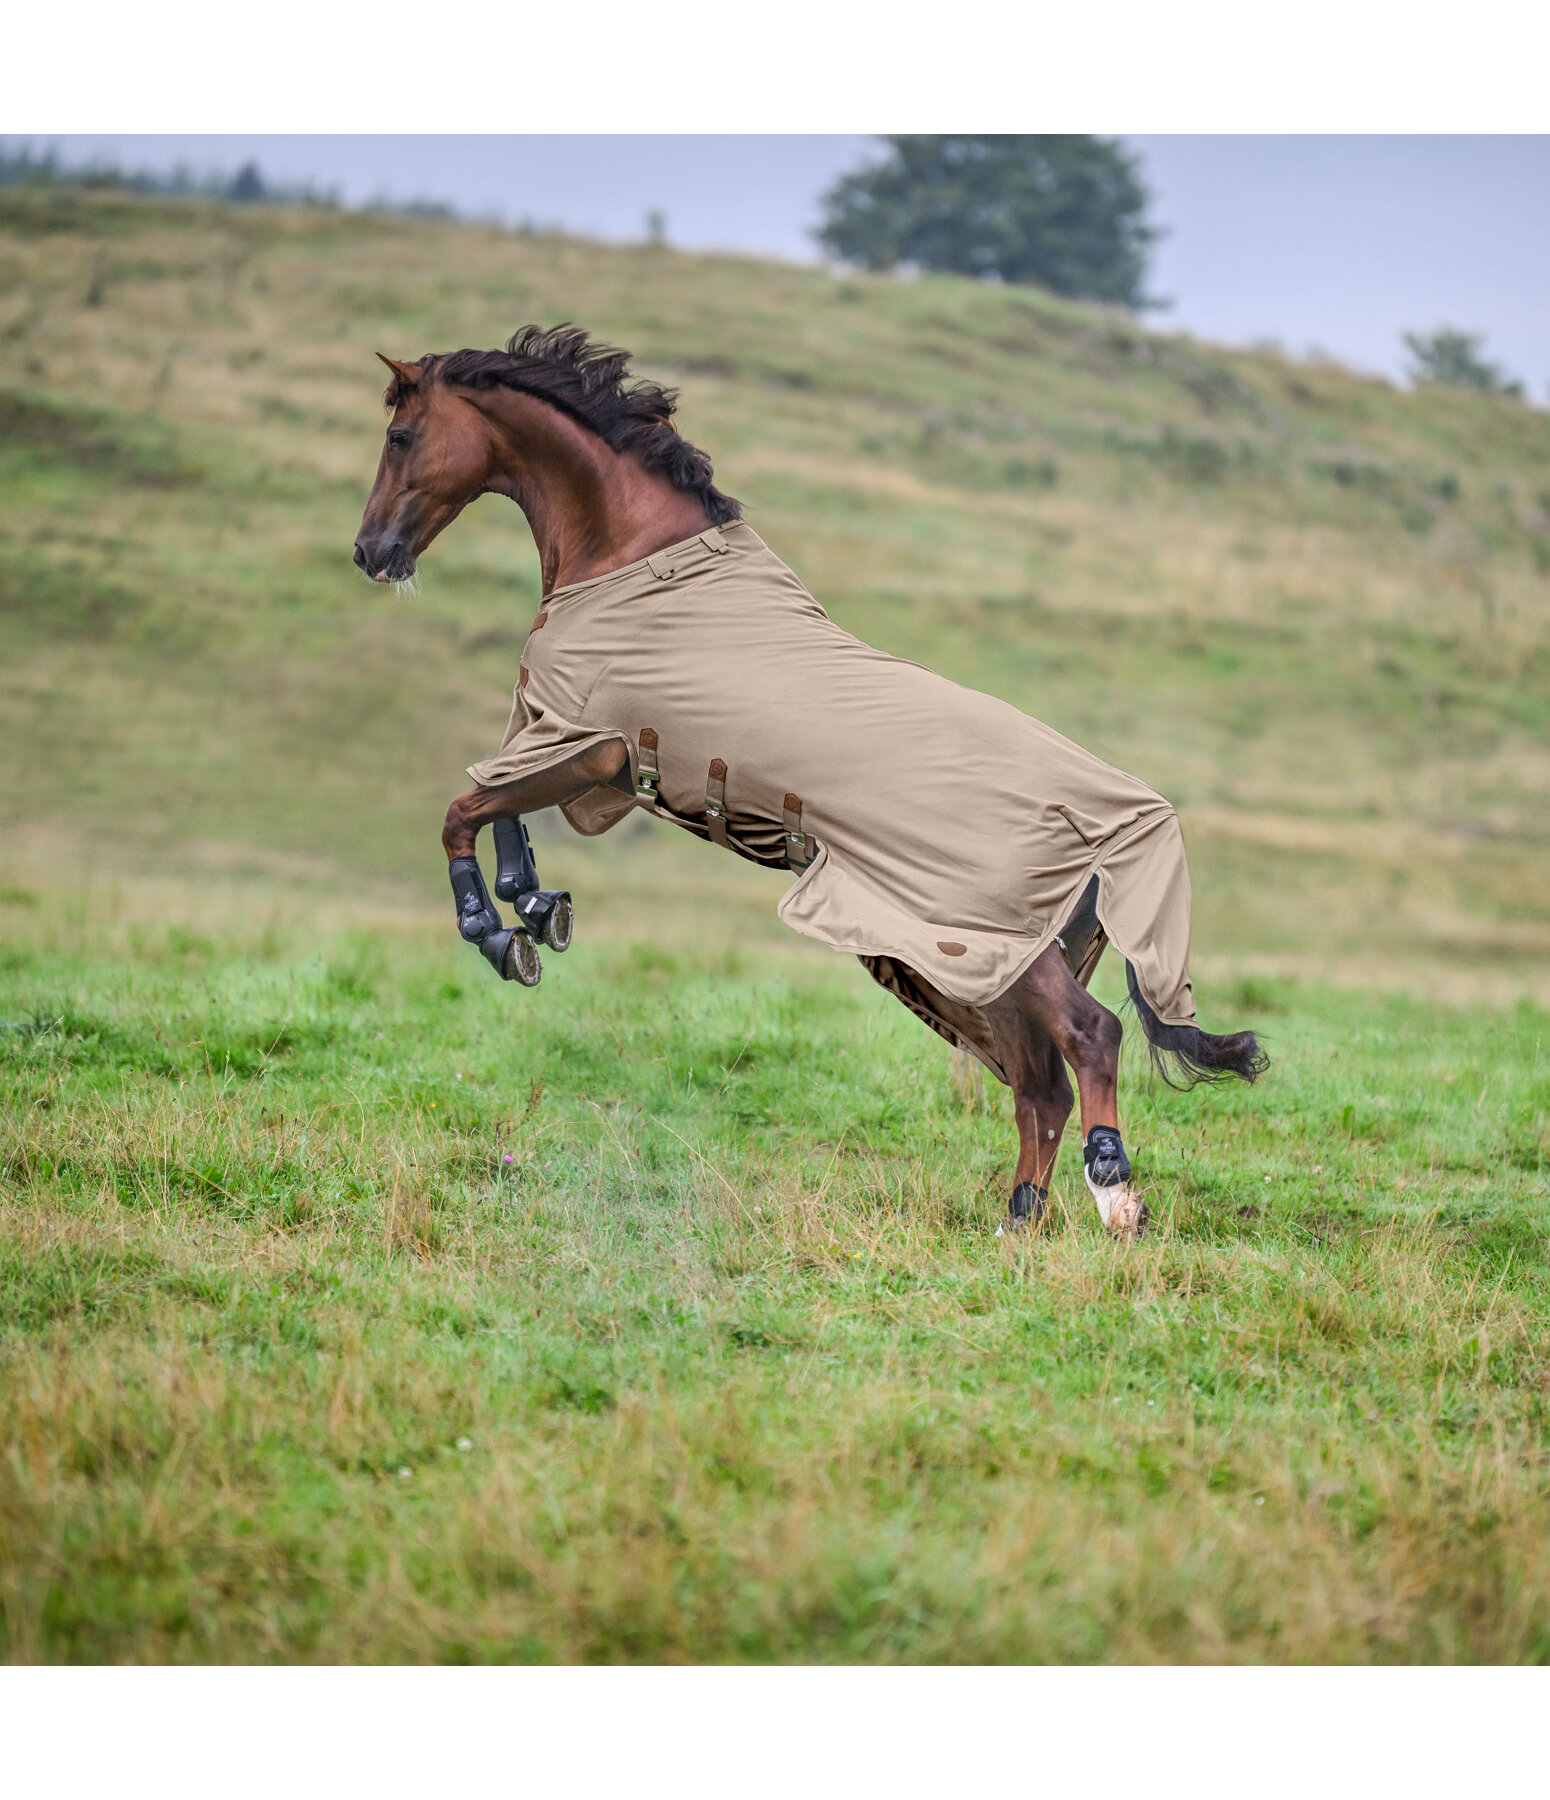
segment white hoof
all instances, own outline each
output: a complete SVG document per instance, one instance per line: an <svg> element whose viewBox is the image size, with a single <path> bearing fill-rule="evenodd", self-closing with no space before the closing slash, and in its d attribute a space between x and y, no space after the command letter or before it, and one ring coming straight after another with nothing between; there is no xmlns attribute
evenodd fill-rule
<svg viewBox="0 0 1550 1800"><path fill-rule="evenodd" d="M1097 1206L1102 1223L1111 1234L1125 1241L1134 1241L1142 1235L1148 1218L1147 1210L1140 1196L1129 1185L1098 1186L1084 1170L1084 1177Z"/></svg>

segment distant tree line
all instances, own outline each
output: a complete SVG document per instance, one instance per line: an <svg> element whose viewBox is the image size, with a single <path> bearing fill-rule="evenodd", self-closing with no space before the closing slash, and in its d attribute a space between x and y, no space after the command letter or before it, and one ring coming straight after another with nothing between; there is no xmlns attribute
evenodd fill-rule
<svg viewBox="0 0 1550 1800"><path fill-rule="evenodd" d="M120 191L151 196L178 197L336 209L343 207L338 189L320 188L312 183L281 183L265 178L257 162L248 161L234 173L215 171L195 172L181 165L166 173L144 170L126 170L104 159L68 164L52 148L40 154L29 147L15 148L0 144L0 189L27 186L48 186ZM455 209L443 202L423 199L385 200L371 202L362 210L392 212L421 217L455 218Z"/></svg>
<svg viewBox="0 0 1550 1800"><path fill-rule="evenodd" d="M102 158L68 164L52 149L37 154L31 147L13 148L0 145L0 188L24 186L60 186L113 190L158 196L206 198L335 208L341 203L335 190L321 190L311 184L279 184L265 181L257 164L249 161L234 174L219 172L195 172L181 165L166 173L143 170L126 170Z"/></svg>

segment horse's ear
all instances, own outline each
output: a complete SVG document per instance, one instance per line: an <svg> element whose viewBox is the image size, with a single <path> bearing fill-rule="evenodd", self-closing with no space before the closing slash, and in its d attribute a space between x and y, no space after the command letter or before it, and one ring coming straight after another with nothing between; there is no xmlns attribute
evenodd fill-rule
<svg viewBox="0 0 1550 1800"><path fill-rule="evenodd" d="M378 358L398 379L406 388L413 389L418 388L423 372L419 364L397 361L377 351Z"/></svg>

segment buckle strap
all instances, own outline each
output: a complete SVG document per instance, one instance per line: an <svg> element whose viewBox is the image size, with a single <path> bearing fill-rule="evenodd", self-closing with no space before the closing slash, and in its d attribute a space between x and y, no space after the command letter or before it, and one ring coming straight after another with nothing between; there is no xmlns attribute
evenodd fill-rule
<svg viewBox="0 0 1550 1800"><path fill-rule="evenodd" d="M714 758L709 765L706 795L706 819L711 841L723 848L729 847L726 818L725 783L728 765L720 758Z"/></svg>
<svg viewBox="0 0 1550 1800"><path fill-rule="evenodd" d="M639 734L639 751L635 791L637 796L653 804L657 802L661 776L658 765L658 734L652 727L643 727Z"/></svg>
<svg viewBox="0 0 1550 1800"><path fill-rule="evenodd" d="M802 830L802 802L799 796L789 792L784 795L783 810L783 827L786 841L788 866L794 869L805 869L811 862L815 853L811 839Z"/></svg>

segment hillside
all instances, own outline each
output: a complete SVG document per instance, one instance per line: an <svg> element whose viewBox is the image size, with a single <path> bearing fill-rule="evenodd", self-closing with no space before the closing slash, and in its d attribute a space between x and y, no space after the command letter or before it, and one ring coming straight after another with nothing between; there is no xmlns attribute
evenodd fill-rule
<svg viewBox="0 0 1550 1800"><path fill-rule="evenodd" d="M519 322L567 317L635 350L639 369L683 387L682 428L715 456L719 480L840 621L873 641L1004 696L1165 790L1180 806L1195 863L1203 967L1234 963L1510 994L1544 986L1550 919L1550 416L1516 403L1454 392L1405 393L1333 366L1217 349L1036 293L937 277L909 282L399 218L43 190L0 193L0 695L0 788L18 895L35 892L41 857L125 870L219 869L311 884L346 871L380 897L440 900L437 821L463 765L495 742L537 587L527 531L505 502L481 501L423 561L424 594L405 601L362 585L348 558L381 433L379 348L398 355L502 341ZM769 878L709 863L696 845L566 841L550 854L580 888L589 867L685 894L703 882L768 912Z"/></svg>

